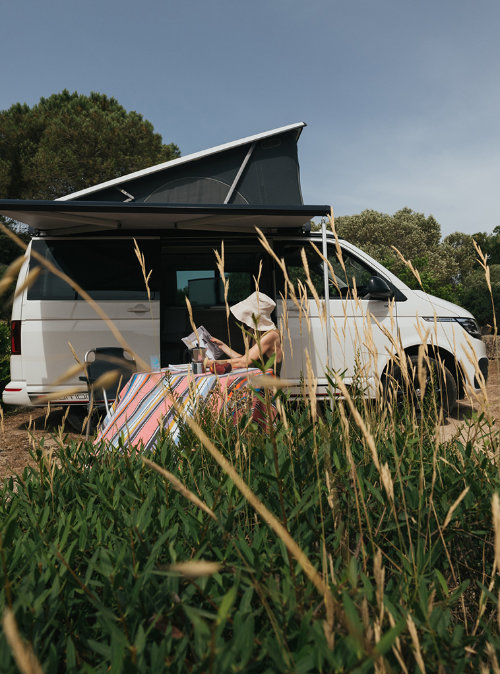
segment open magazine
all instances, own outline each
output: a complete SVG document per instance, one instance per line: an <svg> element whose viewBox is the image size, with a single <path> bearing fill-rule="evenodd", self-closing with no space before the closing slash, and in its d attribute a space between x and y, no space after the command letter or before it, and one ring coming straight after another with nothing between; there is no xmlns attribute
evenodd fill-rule
<svg viewBox="0 0 500 674"><path fill-rule="evenodd" d="M206 354L209 359L216 360L227 358L227 355L212 341L212 337L208 331L204 326L197 327L197 333L193 332L185 338L182 338L182 342L190 349L199 347L207 349Z"/></svg>

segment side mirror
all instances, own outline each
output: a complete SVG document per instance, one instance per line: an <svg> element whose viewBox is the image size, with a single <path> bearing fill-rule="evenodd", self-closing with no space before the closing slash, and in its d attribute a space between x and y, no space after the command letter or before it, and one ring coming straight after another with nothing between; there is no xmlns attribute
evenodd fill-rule
<svg viewBox="0 0 500 674"><path fill-rule="evenodd" d="M368 299L379 300L387 300L394 297L394 292L383 278L377 276L373 276L368 279L367 287Z"/></svg>

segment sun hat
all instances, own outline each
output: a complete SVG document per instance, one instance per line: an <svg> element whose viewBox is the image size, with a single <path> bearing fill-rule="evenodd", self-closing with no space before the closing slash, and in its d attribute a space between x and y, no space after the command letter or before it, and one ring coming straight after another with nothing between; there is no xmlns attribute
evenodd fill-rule
<svg viewBox="0 0 500 674"><path fill-rule="evenodd" d="M256 291L242 301L232 306L230 310L237 320L249 327L262 331L268 330L277 328L269 316L277 305L272 299L263 293Z"/></svg>

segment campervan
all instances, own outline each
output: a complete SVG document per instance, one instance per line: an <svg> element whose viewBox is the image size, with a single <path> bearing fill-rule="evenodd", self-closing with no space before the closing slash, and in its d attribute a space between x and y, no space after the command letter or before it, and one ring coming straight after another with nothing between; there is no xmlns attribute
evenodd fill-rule
<svg viewBox="0 0 500 674"><path fill-rule="evenodd" d="M2 394L5 404L31 406L44 404L44 395L57 394L53 404L80 406L87 404L87 389L78 376L62 381L65 372L91 348L117 346L117 330L144 367L157 368L187 360L182 338L192 331L192 321L239 350L243 348L241 332L228 318L226 306L238 302L255 290L255 286L277 300L275 320L281 329L284 354L281 376L294 382L298 391L304 379L313 377L320 397L335 387L335 372L347 386L360 384L366 396L375 397L383 384L397 376L402 354L415 365L421 345L425 344L432 362L437 362L437 394L446 411L467 391L479 391L487 376L488 361L477 323L469 312L455 305L409 287L370 256L348 242L338 239L323 224L330 212L329 206L303 206L299 183L296 144L303 122L182 158L89 188L55 201L0 201L0 214L28 223L34 234L25 256L12 309L11 379ZM323 218L322 231L311 231L311 218ZM99 312L85 298L86 293L99 306ZM191 317L186 306L186 297L192 309Z"/></svg>

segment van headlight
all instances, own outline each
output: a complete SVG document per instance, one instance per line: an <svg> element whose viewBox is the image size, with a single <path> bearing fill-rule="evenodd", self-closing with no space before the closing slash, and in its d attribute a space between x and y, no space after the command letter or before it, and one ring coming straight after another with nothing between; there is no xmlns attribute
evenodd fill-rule
<svg viewBox="0 0 500 674"><path fill-rule="evenodd" d="M477 322L474 318L468 317L447 317L431 316L427 316L422 319L429 322L456 322L460 324L467 333L476 339L481 339L481 335L479 326Z"/></svg>

